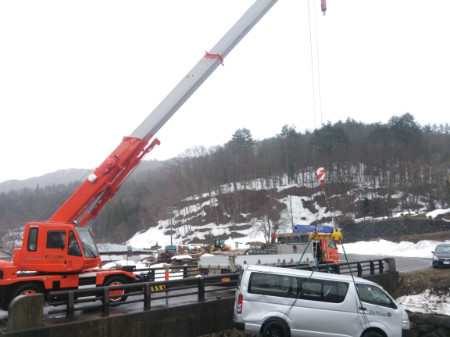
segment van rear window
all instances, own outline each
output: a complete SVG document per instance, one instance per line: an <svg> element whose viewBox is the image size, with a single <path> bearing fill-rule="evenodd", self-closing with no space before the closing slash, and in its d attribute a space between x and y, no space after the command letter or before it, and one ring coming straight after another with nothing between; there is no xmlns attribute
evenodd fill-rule
<svg viewBox="0 0 450 337"><path fill-rule="evenodd" d="M304 278L298 277L255 272L251 274L248 291L250 293L272 296L296 298L307 300L320 301L335 303L339 303L344 301L346 295L349 287L348 283L343 282Z"/></svg>

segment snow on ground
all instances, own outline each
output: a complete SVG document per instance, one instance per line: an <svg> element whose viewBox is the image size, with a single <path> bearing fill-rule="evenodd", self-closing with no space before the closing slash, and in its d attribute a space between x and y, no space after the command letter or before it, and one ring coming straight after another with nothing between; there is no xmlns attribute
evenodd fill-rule
<svg viewBox="0 0 450 337"><path fill-rule="evenodd" d="M249 242L266 242L264 235L253 228L247 229L239 229L240 226L248 225L247 223L223 224L217 225L213 223L195 227L188 225L181 226L176 229L182 236L173 235L172 240L174 244L179 245L182 239L204 239L205 235L210 234L214 236L230 235L231 230L244 236L239 238L225 240L225 244L232 248L245 249L250 248ZM281 215L281 223L291 224L310 223L332 215L325 207L321 207L315 202L316 213L312 213L309 209L303 207L303 202L309 199L305 197L290 196L279 200L286 204L286 209ZM164 246L169 245L171 241L170 235L166 235L163 233L171 228L168 220L160 220L157 226L149 228L148 230L137 233L129 240L126 243L134 248L147 249L155 245ZM291 227L287 224L281 231L289 231ZM201 210L201 206L196 206L195 211ZM338 211L335 216L341 214ZM182 214L186 215L185 209Z"/></svg>
<svg viewBox="0 0 450 337"><path fill-rule="evenodd" d="M440 215L444 215L448 213L450 213L450 208L446 208L448 209L439 209L426 213L426 217L429 218L434 219L438 216Z"/></svg>
<svg viewBox="0 0 450 337"><path fill-rule="evenodd" d="M414 295L403 296L395 300L405 309L411 312L415 312L427 314L434 314L445 315L450 316L450 290L448 293L441 296L437 296L431 293L430 290L426 290L426 291L420 294Z"/></svg>
<svg viewBox="0 0 450 337"><path fill-rule="evenodd" d="M450 244L450 240L443 242L428 240L422 240L417 243L405 242L396 243L384 240L378 240L376 241L362 241L354 243L347 243L342 246L338 244L338 249L340 253L344 252L348 254L362 254L361 252L366 255L389 256L413 257L424 258L432 258L432 252L438 244L443 243Z"/></svg>

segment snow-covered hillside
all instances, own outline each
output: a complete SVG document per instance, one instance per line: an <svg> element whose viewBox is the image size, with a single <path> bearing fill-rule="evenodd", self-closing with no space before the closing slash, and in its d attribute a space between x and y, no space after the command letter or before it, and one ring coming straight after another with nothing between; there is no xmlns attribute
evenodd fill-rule
<svg viewBox="0 0 450 337"><path fill-rule="evenodd" d="M185 245L192 242L200 242L207 237L226 237L225 243L229 246L235 248L247 248L249 242L267 242L262 229L264 218L249 218L250 214L241 214L244 221L239 223L231 222L217 224L213 222L195 226L191 225L192 218L204 216L206 208L218 207L217 195L212 193L186 199L189 205L181 209L174 209L173 218L159 220L157 226L151 227L147 230L137 233L125 243L135 248L149 248L156 245L163 247L172 243L176 245ZM300 189L299 185L293 184L279 185L276 189L282 197L276 200L286 206L281 213L279 222L280 226L279 232L289 232L294 224L309 224L336 218L342 215L342 211L333 209L328 200L337 196L326 196L322 190L303 196L290 194L293 189ZM433 219L440 215L450 213L450 209L439 209L428 213L424 203L417 210L408 212L410 217L421 214ZM253 181L245 184L245 190L260 190L268 188L259 181ZM226 185L220 189L225 193L232 194L236 189L231 185ZM353 218L356 223L369 220L381 220L385 218L366 218ZM393 218L403 216L404 212L399 209L391 214ZM321 205L316 201L324 195L327 201L326 205ZM243 190L244 185L237 184L237 189ZM170 233L172 228L176 232L171 236L164 233ZM379 196L374 191L371 198ZM360 190L367 187L359 186Z"/></svg>

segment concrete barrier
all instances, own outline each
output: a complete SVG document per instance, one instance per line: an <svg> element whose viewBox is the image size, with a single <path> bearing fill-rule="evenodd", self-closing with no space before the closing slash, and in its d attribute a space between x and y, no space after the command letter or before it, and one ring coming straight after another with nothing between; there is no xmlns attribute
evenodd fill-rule
<svg viewBox="0 0 450 337"><path fill-rule="evenodd" d="M397 289L399 280L399 275L396 270L395 259L393 258L384 258L387 264L390 271L382 274L370 275L362 277L380 285L385 289L388 293L393 294L396 289Z"/></svg>
<svg viewBox="0 0 450 337"><path fill-rule="evenodd" d="M38 328L42 326L43 318L44 294L35 294L33 295L22 295L15 298L10 302L9 308L7 330L9 332Z"/></svg>

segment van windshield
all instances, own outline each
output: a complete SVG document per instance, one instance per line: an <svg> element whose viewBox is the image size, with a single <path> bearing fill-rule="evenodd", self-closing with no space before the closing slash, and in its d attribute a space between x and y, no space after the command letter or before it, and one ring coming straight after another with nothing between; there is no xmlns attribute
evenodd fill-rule
<svg viewBox="0 0 450 337"><path fill-rule="evenodd" d="M356 286L360 300L371 304L383 306L395 309L397 309L396 305L390 297L381 289L375 286L366 284L356 284Z"/></svg>

